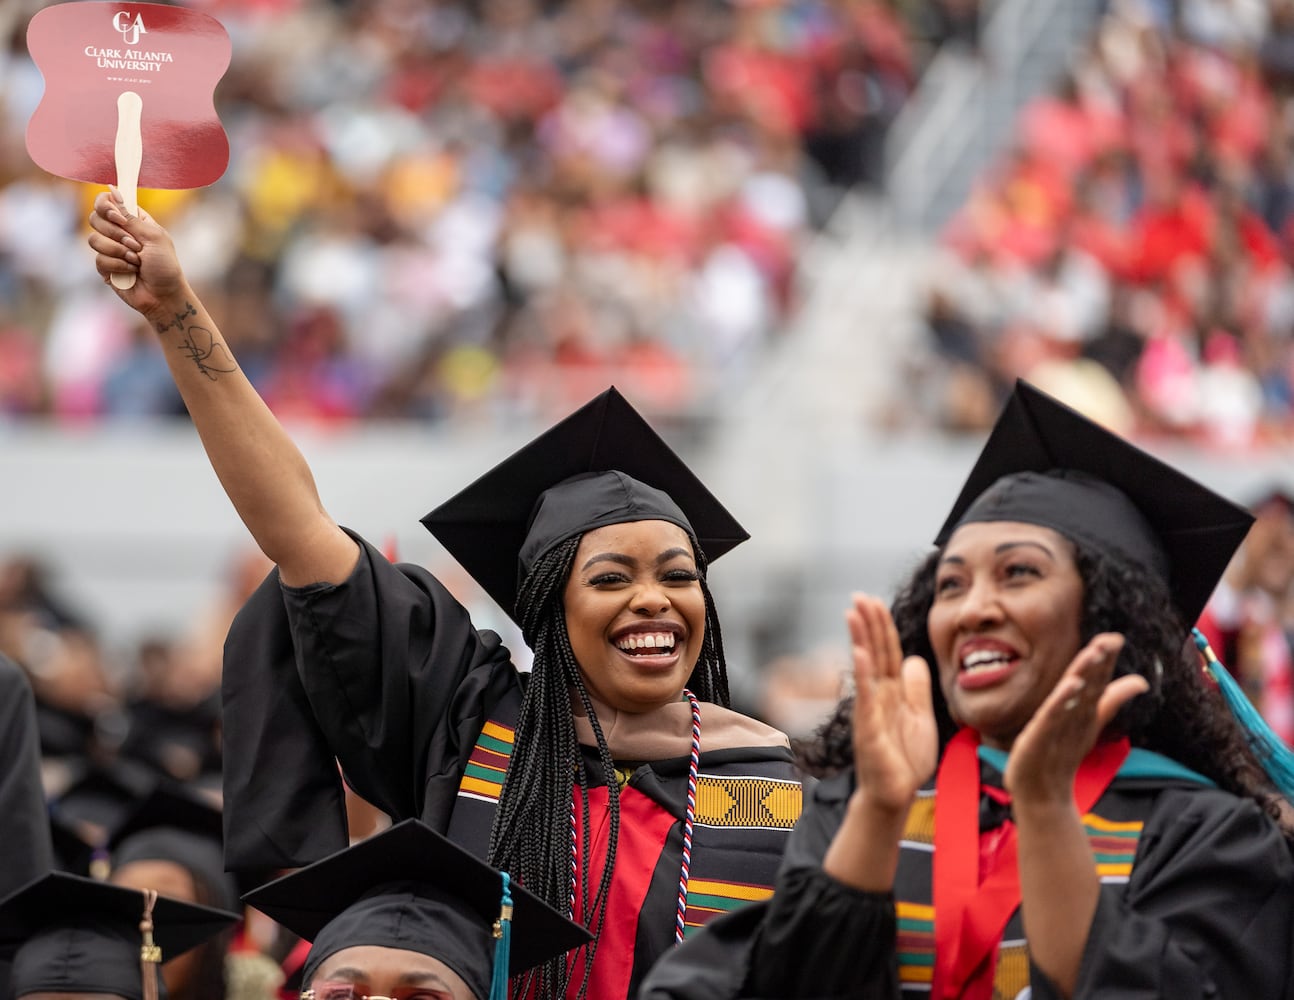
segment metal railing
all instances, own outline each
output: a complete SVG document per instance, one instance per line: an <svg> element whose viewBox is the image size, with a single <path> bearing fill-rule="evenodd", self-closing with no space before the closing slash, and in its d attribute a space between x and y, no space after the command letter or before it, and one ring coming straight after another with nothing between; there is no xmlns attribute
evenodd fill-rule
<svg viewBox="0 0 1294 1000"><path fill-rule="evenodd" d="M958 47L944 47L934 56L919 85L891 129L887 147L886 188L899 222L924 232L933 232L943 225L967 199L975 181L1010 137L1021 108L1053 83L1070 64L1074 52L1086 42L1105 0L1001 0L988 6L980 51L973 53Z"/></svg>

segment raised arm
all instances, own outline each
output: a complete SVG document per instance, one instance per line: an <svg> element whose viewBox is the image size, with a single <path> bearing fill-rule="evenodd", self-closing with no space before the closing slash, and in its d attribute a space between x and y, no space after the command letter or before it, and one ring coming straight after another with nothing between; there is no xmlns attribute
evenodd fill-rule
<svg viewBox="0 0 1294 1000"><path fill-rule="evenodd" d="M168 233L145 212L130 217L115 190L96 197L88 243L96 253L96 268L108 284L111 274L134 273L137 277L132 288L113 291L147 320L162 344L171 373L199 434L214 471L237 512L264 553L278 565L283 582L291 586L344 581L358 560L358 548L324 510L311 472L303 456L245 376L219 330L185 278Z"/></svg>

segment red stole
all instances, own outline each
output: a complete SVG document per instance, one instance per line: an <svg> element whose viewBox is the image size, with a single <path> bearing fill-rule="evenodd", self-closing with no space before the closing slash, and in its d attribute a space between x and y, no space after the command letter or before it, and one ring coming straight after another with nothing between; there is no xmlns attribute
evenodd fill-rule
<svg viewBox="0 0 1294 1000"><path fill-rule="evenodd" d="M933 874L933 901L935 921L935 963L932 999L988 1000L991 996L996 950L1006 923L1021 903L1015 826L1010 820L1005 823L993 855L986 858L981 880L981 850L979 830L980 768L977 751L979 735L964 727L950 742L940 762L936 780ZM1074 798L1080 814L1086 814L1097 803L1130 751L1128 740L1099 742L1081 763L1075 779Z"/></svg>

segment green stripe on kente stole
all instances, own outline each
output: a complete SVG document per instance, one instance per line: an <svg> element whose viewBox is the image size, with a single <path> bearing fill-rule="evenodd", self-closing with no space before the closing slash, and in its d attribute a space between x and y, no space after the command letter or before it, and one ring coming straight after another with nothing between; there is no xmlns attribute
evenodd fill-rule
<svg viewBox="0 0 1294 1000"><path fill-rule="evenodd" d="M507 756L511 754L513 747L513 742L502 740L483 733L479 737L475 746Z"/></svg>
<svg viewBox="0 0 1294 1000"><path fill-rule="evenodd" d="M766 900L772 896L772 887L748 883L727 882L710 879L693 879L689 882L687 896L687 908L684 918L684 933L685 937L704 925L714 917L734 911L752 902Z"/></svg>
<svg viewBox="0 0 1294 1000"><path fill-rule="evenodd" d="M750 900L709 894L697 894L689 891L687 898L687 904L689 909L694 907L699 908L724 912L731 912L751 901Z"/></svg>
<svg viewBox="0 0 1294 1000"><path fill-rule="evenodd" d="M465 769L465 775L473 777L499 785L503 784L504 772L491 768L485 767L469 762Z"/></svg>

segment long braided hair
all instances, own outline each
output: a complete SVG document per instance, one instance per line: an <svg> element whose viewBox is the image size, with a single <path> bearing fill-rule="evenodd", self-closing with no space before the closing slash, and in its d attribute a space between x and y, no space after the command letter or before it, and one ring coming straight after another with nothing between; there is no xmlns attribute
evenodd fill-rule
<svg viewBox="0 0 1294 1000"><path fill-rule="evenodd" d="M1135 746L1159 752L1206 776L1223 789L1257 802L1272 819L1281 820L1275 793L1240 726L1217 691L1206 682L1195 651L1185 639L1186 632L1162 579L1133 561L1074 542L1076 566L1084 587L1079 639L1085 643L1099 632L1118 631L1127 639L1115 667L1114 676L1138 673L1150 682L1150 691L1124 705L1115 722ZM935 596L935 571L941 552L933 552L921 562L894 600L892 610L904 654L924 657L933 673L932 692L941 750L957 729L942 694L926 621ZM795 749L809 772L823 777L852 766L852 701L849 697L815 735Z"/></svg>
<svg viewBox="0 0 1294 1000"><path fill-rule="evenodd" d="M519 587L515 617L533 654L533 664L515 728L514 747L501 791L489 846L489 863L507 871L533 893L562 912L568 912L577 900L594 940L582 951L583 969L577 997L584 997L606 910L616 852L620 820L619 790L614 763L570 642L562 597L582 534L558 544L538 558ZM581 858L590 857L589 772L577 739L572 709L572 691L578 699L596 738L598 764L608 791L609 834L606 864L591 899L586 868L573 873L570 849L577 784L582 817ZM729 692L719 623L705 578L706 561L698 542L689 531L705 605L705 631L701 653L687 685L700 700L729 706ZM572 984L572 970L579 966L558 957L527 974L523 995L545 1000L563 998Z"/></svg>

